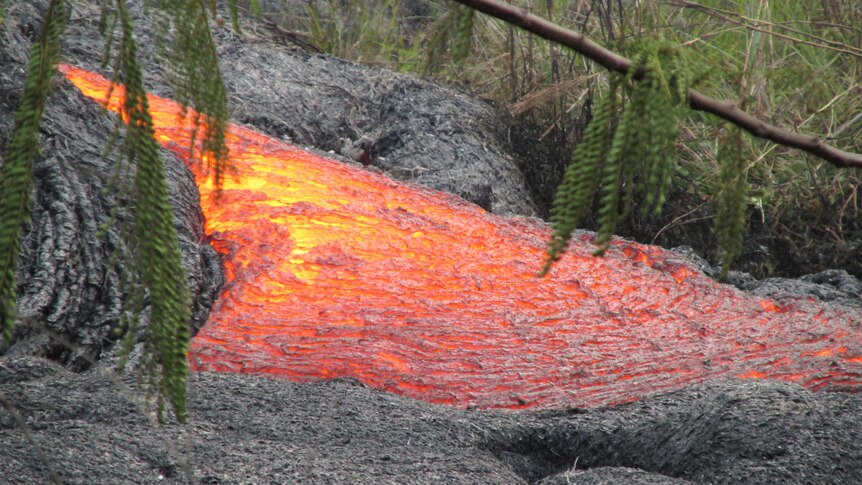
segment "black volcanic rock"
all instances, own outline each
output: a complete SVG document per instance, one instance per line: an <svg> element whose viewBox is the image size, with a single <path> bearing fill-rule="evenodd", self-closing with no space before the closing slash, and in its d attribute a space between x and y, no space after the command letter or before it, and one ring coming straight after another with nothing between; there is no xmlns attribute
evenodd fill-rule
<svg viewBox="0 0 862 485"><path fill-rule="evenodd" d="M371 163L394 177L452 193L499 214L537 215L537 211L523 177L511 155L508 126L492 106L455 90L386 70L356 64L326 55L308 54L273 42L268 32L263 39L254 33L261 29L245 28L245 37L238 36L227 27L214 27L214 33L233 120L250 125L271 136L353 159L350 147L367 141ZM98 72L102 45L97 35L98 5L81 6L75 20L69 23L64 57L68 62ZM165 71L153 54L153 24L139 8L133 10L136 21L136 34L146 69L147 88L156 94L172 97Z"/></svg>
<svg viewBox="0 0 862 485"><path fill-rule="evenodd" d="M19 272L19 311L14 342L6 351L10 355L37 355L51 358L78 370L88 367L93 358L99 358L116 340L113 330L118 324L124 303L135 289L123 284L118 268L128 262L128 251L121 237L122 221L132 222L123 207L124 198L109 182L120 170L117 152L106 154L106 141L114 130L116 119L94 103L85 99L67 81L60 81L46 104L42 125L42 155L34 165L35 187L30 221L26 225ZM167 151L163 151L172 204L194 305L194 322L196 329L203 325L223 280L217 254L205 240L198 192L193 179L183 164ZM0 29L0 146L4 146L14 127L14 111L18 108L30 46L30 35L41 28L41 9L47 2L11 2L7 7L6 17ZM66 342L49 337L46 328ZM90 41L93 49L98 50L96 41Z"/></svg>
<svg viewBox="0 0 862 485"><path fill-rule="evenodd" d="M622 406L585 411L527 412L466 411L422 402L366 388L350 379L301 384L249 375L199 373L192 376L189 388L189 424L156 426L135 401L140 398L132 386L97 369L75 374L42 359L0 357L0 387L7 401L13 403L60 478L67 483L184 483L189 475L202 483L283 483L572 484L773 483L862 483L862 419L862 394L814 393L792 384L758 380L716 382ZM46 470L9 413L0 413L0 472L8 483L44 483L47 479Z"/></svg>

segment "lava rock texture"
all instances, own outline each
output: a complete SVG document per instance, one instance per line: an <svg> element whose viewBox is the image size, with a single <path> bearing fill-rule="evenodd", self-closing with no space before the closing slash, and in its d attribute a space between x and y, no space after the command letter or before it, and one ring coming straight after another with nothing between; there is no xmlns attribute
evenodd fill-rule
<svg viewBox="0 0 862 485"><path fill-rule="evenodd" d="M19 312L14 343L5 351L9 355L36 355L51 358L76 369L85 369L109 351L117 338L114 332L130 294L134 289L123 283L119 266L129 263L129 251L120 234L132 222L123 207L125 198L110 181L123 173L116 153L106 153L106 144L116 125L116 118L82 96L64 80L57 86L46 105L42 125L42 155L34 165L35 187L30 221L26 226L19 272ZM167 151L162 151L183 255L183 265L188 275L194 307L195 331L204 324L223 281L218 255L205 240L198 192L191 175L183 164ZM0 146L4 146L14 127L14 111L18 108L31 42L41 29L41 21L47 2L7 2L6 17L0 28ZM64 46L88 43L91 56L100 51L97 29L76 40L75 29L70 29ZM82 16L77 3L71 14L73 19Z"/></svg>
<svg viewBox="0 0 862 485"><path fill-rule="evenodd" d="M191 376L189 391L189 424L157 426L141 409L132 386L96 369L76 374L48 361L30 357L0 358L0 386L59 477L67 483L183 483L192 479L205 483L354 483L539 484L814 483L859 483L862 466L862 394L814 393L792 384L756 380L715 382L617 407L536 413L469 411L434 405L369 389L349 379L302 384L246 375L198 373ZM9 412L0 415L0 474L11 483L44 483L48 471Z"/></svg>
<svg viewBox="0 0 862 485"><path fill-rule="evenodd" d="M117 158L103 149L116 121L60 80L46 108L42 130L44 151L36 166L35 202L26 234L20 269L20 316L14 342L0 358L0 478L11 483L45 483L53 472L65 483L394 483L718 483L862 483L862 394L811 392L791 384L751 380L715 382L613 408L548 412L481 412L437 406L375 391L347 380L299 384L246 375L194 373L189 380L189 425L155 425L134 385L91 360L110 355L115 329L129 293L117 271L127 253L116 225L100 233L115 209L123 219L123 198L107 189ZM219 28L216 35L234 118L268 134L369 163L394 176L452 192L495 212L532 215L536 209L510 155L506 126L490 106L455 91L411 78L320 55L309 55L256 36L250 23L246 39ZM223 281L217 257L204 238L197 192L183 164L164 151L184 257L195 301L195 325L202 325ZM6 2L6 18L0 26L0 146L11 134L30 43L39 30L47 0ZM74 1L64 42L65 61L97 71L101 54L96 2ZM859 285L837 273L813 278L795 291L850 305ZM135 6L149 90L168 97L172 94L152 54L152 22ZM65 342L47 337L46 328Z"/></svg>

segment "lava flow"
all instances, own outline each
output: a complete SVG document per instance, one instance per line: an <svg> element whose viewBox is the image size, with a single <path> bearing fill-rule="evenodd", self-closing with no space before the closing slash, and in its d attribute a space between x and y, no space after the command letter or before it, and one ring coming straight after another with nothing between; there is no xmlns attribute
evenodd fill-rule
<svg viewBox="0 0 862 485"><path fill-rule="evenodd" d="M207 323L192 341L189 356L192 369L277 375L300 381L351 376L373 387L433 402L482 407L573 407L619 403L713 379L730 377L782 379L812 388L862 389L862 315L858 310L802 299L778 302L749 296L731 287L713 282L674 254L660 248L615 240L604 258L593 257L587 236L580 236L545 279L536 276L545 256L548 227L537 220L499 217L447 194L391 180L380 174L325 158L237 125L230 125L229 142L234 174L225 181L221 200L213 201L213 184L188 155L191 131L174 101L149 97L158 140L186 161L199 183L208 236L223 257L228 282ZM62 72L89 97L102 101L109 85L103 77L65 65ZM117 111L123 90L117 86L107 107Z"/></svg>

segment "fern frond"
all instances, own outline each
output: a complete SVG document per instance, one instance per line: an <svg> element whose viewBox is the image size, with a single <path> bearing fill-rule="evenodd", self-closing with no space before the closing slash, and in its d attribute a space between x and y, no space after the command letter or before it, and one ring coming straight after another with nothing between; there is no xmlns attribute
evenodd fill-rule
<svg viewBox="0 0 862 485"><path fill-rule="evenodd" d="M618 104L617 100L620 83L620 76L612 75L609 90L596 104L592 120L586 129L583 138L574 151L571 162L557 191L551 210L551 220L553 231L545 264L539 274L544 275L548 272L552 264L565 250L570 240L572 232L577 228L589 211L596 192L601 170L601 165L607 154L613 127L613 119L616 113Z"/></svg>
<svg viewBox="0 0 862 485"><path fill-rule="evenodd" d="M238 8L236 0L228 0L228 7L230 14L232 27L235 32L241 34L242 33L241 28L239 22L239 17ZM251 4L252 9L254 9L255 1L252 1ZM258 10L260 9L259 3L257 6Z"/></svg>
<svg viewBox="0 0 862 485"><path fill-rule="evenodd" d="M649 143L645 147L645 162L644 199L641 213L645 215L652 211L657 212L664 197L663 186L666 158L667 132L666 128L668 121L673 116L669 97L666 91L667 86L657 58L653 56L647 66L647 75L641 84L645 87L645 106L643 118L644 127L648 132ZM676 123L674 118L671 123Z"/></svg>
<svg viewBox="0 0 862 485"><path fill-rule="evenodd" d="M612 75L612 86L621 87L622 115L616 125L603 118L599 123L599 107L596 117L588 127L559 188L552 207L551 218L553 232L548 251L548 258L540 274L546 274L550 266L566 248L570 235L591 208L596 190L600 190L595 254L600 255L604 252L620 220L629 216L633 207L640 203L642 215L659 214L669 191L676 166L675 144L681 108L687 100L690 77L678 48L657 42L643 41L632 51L632 65L624 77ZM605 99L617 99L615 94Z"/></svg>
<svg viewBox="0 0 862 485"><path fill-rule="evenodd" d="M637 129L635 125L637 110L630 107L623 112L615 130L602 171L600 204L598 221L599 225L594 243L598 247L593 254L600 255L604 253L616 227L620 214L620 193L623 169L623 154L630 140L630 133Z"/></svg>
<svg viewBox="0 0 862 485"><path fill-rule="evenodd" d="M728 126L728 132L718 149L718 160L720 164L720 171L716 193L718 203L714 229L717 239L722 267L722 279L726 279L731 263L741 253L745 223L745 215L748 196L748 184L747 179L748 165L743 156L743 135L741 129L735 126Z"/></svg>
<svg viewBox="0 0 862 485"><path fill-rule="evenodd" d="M108 4L103 2L100 9L100 17L98 23L99 34L106 40L102 58L100 65L104 68L108 63L112 56L112 52L114 43L114 37L110 34L115 31L117 23L117 16L114 10L110 8Z"/></svg>
<svg viewBox="0 0 862 485"><path fill-rule="evenodd" d="M677 162L676 141L683 108L687 103L691 75L687 64L682 57L682 52L679 48L667 45L660 45L656 50L652 71L657 73L653 88L653 97L657 100L651 121L652 141L650 146L655 148L650 158L653 167L648 185L650 189L643 208L656 216L660 214L670 189Z"/></svg>
<svg viewBox="0 0 862 485"><path fill-rule="evenodd" d="M157 390L159 418L164 407L164 395L170 400L178 420L183 423L186 418L185 396L187 369L186 354L190 332L189 328L191 305L186 275L183 269L164 170L154 132L140 66L137 59L137 48L133 35L131 19L124 0L117 0L122 36L120 43L120 63L126 84L126 93L123 109L129 121L124 149L129 163L136 162L137 170L135 179L136 199L135 232L138 242L136 258L136 268L151 299L149 325L144 352L148 359L144 369L149 390Z"/></svg>
<svg viewBox="0 0 862 485"><path fill-rule="evenodd" d="M472 49L473 31L475 11L474 9L460 5L455 8L456 24L456 36L454 40L452 51L452 62L455 64L461 64L469 55Z"/></svg>
<svg viewBox="0 0 862 485"><path fill-rule="evenodd" d="M65 27L65 0L52 0L48 8L40 36L32 47L20 106L16 114L15 127L9 139L0 172L0 328L6 342L11 341L17 307L17 286L16 279L20 249L22 224L28 219L32 202L30 197L33 185L33 163L39 155L39 128L45 101L50 91L52 79L56 71L56 65L60 58L60 38Z"/></svg>
<svg viewBox="0 0 862 485"><path fill-rule="evenodd" d="M639 82L635 82L630 77L631 88L629 100L626 109L631 116L636 128L629 133L623 156L625 161L623 178L625 186L625 191L622 202L620 219L628 218L638 200L643 198L650 169L650 152L653 146L653 132L649 114L652 109L652 73L647 69L644 79ZM646 64L648 52L644 51L637 59L642 65Z"/></svg>
<svg viewBox="0 0 862 485"><path fill-rule="evenodd" d="M250 3L250 7L249 7L252 13L255 17L259 19L263 17L263 13L261 5L259 0L251 0Z"/></svg>
<svg viewBox="0 0 862 485"><path fill-rule="evenodd" d="M198 113L193 120L195 128L190 151L195 152L196 130L202 128L204 133L199 154L213 177L216 186L220 188L228 165L228 152L225 136L228 121L227 98L222 75L218 63L216 48L212 38L209 23L212 10L199 0L157 0L157 45L163 46L162 52L167 58L169 79L175 92L175 99L184 106L190 106ZM170 43L165 47L166 39Z"/></svg>

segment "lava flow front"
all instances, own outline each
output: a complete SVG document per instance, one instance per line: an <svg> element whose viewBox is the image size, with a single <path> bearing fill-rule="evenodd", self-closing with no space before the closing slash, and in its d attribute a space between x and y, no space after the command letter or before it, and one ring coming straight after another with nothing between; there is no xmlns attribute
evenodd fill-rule
<svg viewBox="0 0 862 485"><path fill-rule="evenodd" d="M151 96L150 101L158 140L188 162L200 187L207 234L223 258L228 281L206 325L192 341L189 357L193 370L275 374L299 381L351 376L373 387L433 402L482 407L572 407L618 403L712 379L731 377L783 379L814 388L862 389L862 316L857 310L800 299L781 303L753 297L711 280L662 248L615 240L604 258L593 258L587 236L578 237L547 278L535 277L543 262L549 230L541 221L496 216L451 195L393 181L383 175L321 157L235 124L230 126L229 143L235 174L226 180L220 201L213 201L213 184L187 154L191 133L175 102ZM102 101L109 83L100 76L64 65L64 73L89 97ZM116 111L124 91L118 86L107 106Z"/></svg>

